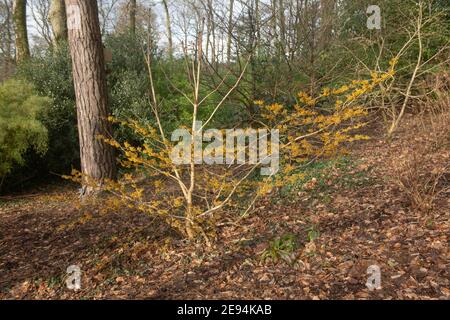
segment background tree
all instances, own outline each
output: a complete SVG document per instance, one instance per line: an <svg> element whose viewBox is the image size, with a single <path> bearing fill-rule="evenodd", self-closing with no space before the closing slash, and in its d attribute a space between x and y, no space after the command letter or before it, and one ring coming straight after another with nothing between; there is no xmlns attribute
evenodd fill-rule
<svg viewBox="0 0 450 320"><path fill-rule="evenodd" d="M49 20L51 24L53 32L54 38L54 45L57 46L63 41L67 41L68 33L67 27L67 23L66 10L64 0L51 0L51 5L49 15Z"/></svg>
<svg viewBox="0 0 450 320"><path fill-rule="evenodd" d="M26 0L15 0L13 7L13 15L15 30L16 60L19 64L30 57L30 51L28 38L27 25L27 4Z"/></svg>
<svg viewBox="0 0 450 320"><path fill-rule="evenodd" d="M133 3L127 2L118 3L115 9L114 18L113 29L107 32L108 35L117 34L130 34L133 36L142 36L156 27L156 15L153 13L152 4L147 2L139 2ZM141 37L135 37L136 42Z"/></svg>
<svg viewBox="0 0 450 320"><path fill-rule="evenodd" d="M30 39L33 44L33 47L31 51L45 50L53 45L53 34L51 25L49 19L48 20L51 7L51 4L49 0L28 0L27 7L33 20L32 21L33 31L35 32L30 32L29 35Z"/></svg>
<svg viewBox="0 0 450 320"><path fill-rule="evenodd" d="M230 63L231 59L232 42L233 24L234 3L234 1L236 0L229 0L229 13L228 28L227 47L227 62Z"/></svg>
<svg viewBox="0 0 450 320"><path fill-rule="evenodd" d="M14 70L14 25L12 17L13 16L12 9L12 0L2 0L0 3L0 25L2 30L3 30L0 34L0 81L7 79L11 75Z"/></svg>
<svg viewBox="0 0 450 320"><path fill-rule="evenodd" d="M173 56L173 38L172 31L171 20L168 2L167 0L162 0L162 2L164 9L166 21L166 29L168 41L168 54L171 59Z"/></svg>
<svg viewBox="0 0 450 320"><path fill-rule="evenodd" d="M101 34L104 35L108 33L113 31L116 27L117 21L117 13L118 7L123 6L128 7L128 0L98 0L99 16L100 22ZM129 15L127 14L127 27L128 27L128 19Z"/></svg>

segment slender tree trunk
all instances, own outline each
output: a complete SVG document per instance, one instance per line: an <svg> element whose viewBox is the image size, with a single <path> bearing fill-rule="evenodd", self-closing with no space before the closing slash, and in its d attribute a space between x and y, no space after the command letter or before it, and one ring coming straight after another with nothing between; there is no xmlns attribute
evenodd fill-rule
<svg viewBox="0 0 450 320"><path fill-rule="evenodd" d="M111 137L111 126L107 119L109 113L104 56L99 23L97 1L75 0L66 0L66 6L68 10L69 43L72 59L77 111L81 161L81 167L83 175L94 179L100 182L105 179L116 179L116 166L113 148L97 137L102 136ZM92 195L96 190L84 180L83 185L83 195Z"/></svg>
<svg viewBox="0 0 450 320"><path fill-rule="evenodd" d="M422 64L424 46L422 37L423 17L423 8L424 4L421 0L419 3L419 12L416 25L417 35L419 50L416 64L405 94L405 97L400 111L397 117L395 115L396 113L394 108L392 123L388 131L388 138L389 140L397 129L406 111L407 106L409 101L411 97L411 92Z"/></svg>
<svg viewBox="0 0 450 320"><path fill-rule="evenodd" d="M4 54L4 59L0 63L0 82L5 80L10 77L14 70L14 58L13 45L14 39L13 32L14 24L12 18L12 0L3 0L2 2L4 13L4 21L3 25L4 29L4 34L1 35L0 40L2 41L1 48Z"/></svg>
<svg viewBox="0 0 450 320"><path fill-rule="evenodd" d="M332 38L333 25L335 4L336 0L321 0L320 15L320 34L319 49L321 50L325 49L328 45Z"/></svg>
<svg viewBox="0 0 450 320"><path fill-rule="evenodd" d="M277 10L277 0L272 0L271 3L271 8L272 12L271 23L272 35L271 33L272 38L272 42L273 42L275 46L275 50L279 42L278 34L277 29L277 15L278 17Z"/></svg>
<svg viewBox="0 0 450 320"><path fill-rule="evenodd" d="M213 0L208 0L209 17L211 24L212 44L211 48L212 50L212 61L214 64L217 63L216 52L217 49L216 44L216 29L214 11L212 1Z"/></svg>
<svg viewBox="0 0 450 320"><path fill-rule="evenodd" d="M285 5L283 0L279 0L279 9L278 7L279 15L279 20L280 40L280 47L281 55L285 57L287 47L286 28L286 27Z"/></svg>
<svg viewBox="0 0 450 320"><path fill-rule="evenodd" d="M15 59L13 57L14 55L12 46L13 40L14 42L12 28L13 30L12 13L10 5L10 4L7 0L3 0L3 2L5 10L5 24L4 22L5 30L5 48L7 63L7 65Z"/></svg>
<svg viewBox="0 0 450 320"><path fill-rule="evenodd" d="M15 36L16 56L16 60L18 64L26 60L30 57L30 51L29 47L27 27L26 8L26 0L15 0L13 6L13 17L15 29Z"/></svg>
<svg viewBox="0 0 450 320"><path fill-rule="evenodd" d="M136 23L137 5L137 0L130 0L129 5L129 29L132 35L136 34Z"/></svg>
<svg viewBox="0 0 450 320"><path fill-rule="evenodd" d="M231 59L231 51L232 41L233 23L234 0L230 0L229 5L229 10L228 29L227 49L227 62L230 63Z"/></svg>
<svg viewBox="0 0 450 320"><path fill-rule="evenodd" d="M172 58L173 56L173 39L171 25L171 21L169 9L168 5L167 0L162 0L165 12L166 20L166 29L168 40L168 50L169 58Z"/></svg>
<svg viewBox="0 0 450 320"><path fill-rule="evenodd" d="M52 0L50 9L49 14L49 20L51 24L54 36L54 42L55 48L59 46L61 42L67 41L68 36L67 21L65 5L64 0Z"/></svg>
<svg viewBox="0 0 450 320"><path fill-rule="evenodd" d="M255 0L255 17L256 23L255 21L256 33L256 45L255 43L256 49L256 54L259 58L260 51L261 33L261 22L260 9L259 0Z"/></svg>

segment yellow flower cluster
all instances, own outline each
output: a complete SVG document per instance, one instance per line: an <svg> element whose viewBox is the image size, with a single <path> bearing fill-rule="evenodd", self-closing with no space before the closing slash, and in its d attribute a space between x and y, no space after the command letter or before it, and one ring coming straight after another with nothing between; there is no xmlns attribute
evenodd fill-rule
<svg viewBox="0 0 450 320"><path fill-rule="evenodd" d="M310 96L306 93L305 92L301 92L297 94L300 102L307 105L308 106L312 106L316 104L316 100Z"/></svg>

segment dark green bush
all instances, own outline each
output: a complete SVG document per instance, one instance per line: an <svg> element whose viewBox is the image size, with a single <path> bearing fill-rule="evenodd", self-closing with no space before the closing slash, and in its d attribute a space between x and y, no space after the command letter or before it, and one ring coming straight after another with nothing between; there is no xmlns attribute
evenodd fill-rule
<svg viewBox="0 0 450 320"><path fill-rule="evenodd" d="M75 97L72 79L70 55L67 47L63 46L59 50L46 52L41 56L36 56L27 63L21 66L17 76L24 79L33 84L39 94L52 98L51 106L45 112L41 114L40 119L47 129L49 134L49 149L47 155L35 165L43 171L52 171L56 173L64 173L79 162L79 154L77 124L75 104Z"/></svg>

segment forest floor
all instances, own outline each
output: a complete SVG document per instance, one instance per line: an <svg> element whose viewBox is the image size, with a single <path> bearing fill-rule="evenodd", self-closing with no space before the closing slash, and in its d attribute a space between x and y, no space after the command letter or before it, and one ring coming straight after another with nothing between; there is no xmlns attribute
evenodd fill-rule
<svg viewBox="0 0 450 320"><path fill-rule="evenodd" d="M436 145L436 131L417 117L408 117L393 140L388 143L383 137L381 128L372 129L372 139L354 146L349 156L314 165L308 173L308 181L285 188L258 203L254 212L238 224L224 224L218 227L216 240L212 248L182 240L171 228L156 218L130 212L103 214L94 208L80 210L76 187L48 187L31 195L0 198L0 299L315 299L450 299L448 237L450 233L449 144ZM66 268L77 264L81 269L82 289L76 292L66 289ZM368 266L379 265L381 272L381 290L370 291L366 286ZM439 138L447 141L449 129L447 124ZM407 159L417 159L412 165ZM401 181L409 188L399 186Z"/></svg>

